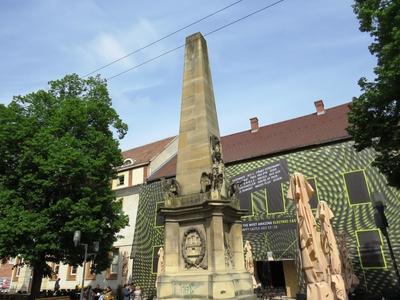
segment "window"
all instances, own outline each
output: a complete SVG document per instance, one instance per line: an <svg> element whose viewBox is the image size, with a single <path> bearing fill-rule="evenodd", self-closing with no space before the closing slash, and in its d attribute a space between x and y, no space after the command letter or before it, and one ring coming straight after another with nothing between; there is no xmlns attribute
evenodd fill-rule
<svg viewBox="0 0 400 300"><path fill-rule="evenodd" d="M124 160L123 165L123 166L127 166L133 164L135 160L131 159L132 158L128 158Z"/></svg>
<svg viewBox="0 0 400 300"><path fill-rule="evenodd" d="M111 263L110 267L107 270L106 274L106 278L109 280L115 280L118 278L119 260L119 249L115 249L111 252L110 251Z"/></svg>
<svg viewBox="0 0 400 300"><path fill-rule="evenodd" d="M91 261L89 262L87 262L85 266L86 266L85 269L85 280L95 280L96 278L96 274L91 270L93 270L92 266L93 268L93 262Z"/></svg>
<svg viewBox="0 0 400 300"><path fill-rule="evenodd" d="M75 266L68 265L67 271L67 275L66 280L69 281L74 281L76 280L77 270L77 268L79 267Z"/></svg>
<svg viewBox="0 0 400 300"><path fill-rule="evenodd" d="M117 186L125 185L124 184L125 180L125 176L123 174L122 176L118 176L117 181Z"/></svg>
<svg viewBox="0 0 400 300"><path fill-rule="evenodd" d="M360 170L358 171L354 171L343 174L345 182L347 192L348 200L350 205L365 204L371 202L368 188L364 173L364 171Z"/></svg>
<svg viewBox="0 0 400 300"><path fill-rule="evenodd" d="M118 272L119 260L119 254L118 249L114 250L113 249L112 256L112 260L111 264L110 273L115 274L119 273Z"/></svg>
<svg viewBox="0 0 400 300"><path fill-rule="evenodd" d="M268 214L280 213L284 213L285 211L285 204L282 191L282 187L280 182L274 182L276 183L272 183L266 187L266 188L267 210Z"/></svg>
<svg viewBox="0 0 400 300"><path fill-rule="evenodd" d="M158 213L158 210L163 207L164 207L164 202L157 202L156 205L156 210L155 223L155 227L165 226L164 225L164 217Z"/></svg>
<svg viewBox="0 0 400 300"><path fill-rule="evenodd" d="M386 263L383 251L382 250L382 241L379 229L372 229L370 230L360 230L356 232L357 234L358 250L362 268L367 269L386 268Z"/></svg>
<svg viewBox="0 0 400 300"><path fill-rule="evenodd" d="M252 216L253 214L253 203L252 198L253 200L253 194L251 193L241 193L243 194L239 194L239 198L240 208L243 209L247 210L247 213L244 215L247 216Z"/></svg>
<svg viewBox="0 0 400 300"><path fill-rule="evenodd" d="M70 275L76 275L77 273L77 266L72 266L70 270Z"/></svg>

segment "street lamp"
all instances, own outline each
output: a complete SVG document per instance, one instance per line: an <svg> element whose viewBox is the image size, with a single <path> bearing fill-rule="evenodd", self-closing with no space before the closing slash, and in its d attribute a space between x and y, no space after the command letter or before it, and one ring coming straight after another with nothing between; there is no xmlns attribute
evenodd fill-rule
<svg viewBox="0 0 400 300"><path fill-rule="evenodd" d="M75 248L76 247L79 245L85 246L84 247L84 259L83 263L82 280L81 287L80 300L83 300L84 284L85 274L87 255L88 257L88 244L80 242L81 238L81 232L82 231L78 230L74 232L73 240ZM96 254L99 250L99 243L100 242L96 241L94 242L93 243L93 250Z"/></svg>
<svg viewBox="0 0 400 300"><path fill-rule="evenodd" d="M400 275L397 264L394 254L389 236L388 230L387 229L389 226L387 219L384 212L385 205L384 204L384 197L382 193L376 192L378 193L374 193L374 202L373 206L375 210L374 213L374 220L377 228L379 228L384 236L385 236L388 246L394 269L397 276L398 282L399 285L400 283Z"/></svg>

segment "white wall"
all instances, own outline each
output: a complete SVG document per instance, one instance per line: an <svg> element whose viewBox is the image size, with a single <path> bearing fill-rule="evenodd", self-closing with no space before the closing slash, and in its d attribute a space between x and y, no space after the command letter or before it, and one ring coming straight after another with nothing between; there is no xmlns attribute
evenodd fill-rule
<svg viewBox="0 0 400 300"><path fill-rule="evenodd" d="M131 170L132 174L132 186L144 183L144 168L142 167L140 168L136 168Z"/></svg>
<svg viewBox="0 0 400 300"><path fill-rule="evenodd" d="M129 224L119 232L119 236L120 235L124 236L113 244L115 247L119 247L129 245L131 246L133 242L137 213L139 201L139 194L134 194L127 196L123 197L123 201L122 206L124 213L128 215L129 219Z"/></svg>

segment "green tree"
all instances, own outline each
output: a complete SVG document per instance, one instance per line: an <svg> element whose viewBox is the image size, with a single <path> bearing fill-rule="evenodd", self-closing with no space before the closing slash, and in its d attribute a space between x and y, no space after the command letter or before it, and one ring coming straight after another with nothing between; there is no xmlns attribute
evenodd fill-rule
<svg viewBox="0 0 400 300"><path fill-rule="evenodd" d="M349 115L350 126L347 131L354 137L356 150L360 151L371 146L377 153L374 163L386 177L390 185L400 188L400 0L356 0L353 7L360 23L360 31L367 32L375 39L369 48L370 52L377 57L377 65L374 70L376 77L372 83L363 78L358 81L362 91L362 95L353 99Z"/></svg>
<svg viewBox="0 0 400 300"><path fill-rule="evenodd" d="M112 107L105 80L95 77L81 79L75 74L50 82L48 91L42 90L23 96L16 96L8 106L0 104L0 258L20 256L26 265L33 267L32 294L36 297L43 277L52 274L47 262L61 262L75 265L83 263L83 248L73 246L73 234L75 230L82 230L82 242L91 245L93 241L100 241L100 250L95 259L96 272L106 269L110 263L108 254L117 238L117 233L129 222L122 210L122 203L116 199L110 183L111 178L115 177L115 167L123 164L118 139L122 139L128 129Z"/></svg>

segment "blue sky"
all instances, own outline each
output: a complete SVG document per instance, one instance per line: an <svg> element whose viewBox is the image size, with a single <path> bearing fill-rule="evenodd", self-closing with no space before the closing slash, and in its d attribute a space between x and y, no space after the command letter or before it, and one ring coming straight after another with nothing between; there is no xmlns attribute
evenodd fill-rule
<svg viewBox="0 0 400 300"><path fill-rule="evenodd" d="M358 22L351 8L352 1L288 0L207 37L208 47L221 134L224 135L249 129L249 118L257 116L261 126L314 112L314 100L323 99L326 107L332 107L349 101L361 93L356 81L363 76L372 79L376 60L367 50L372 38L358 30ZM173 0L156 1L32 0L0 0L0 103L9 103L14 95L24 94L46 87L49 80L60 78L69 73L85 74L235 1L231 0L212 1L208 0L177 1ZM108 84L114 107L129 127L129 131L120 147L124 150L178 134L183 64L183 48L153 62L111 80ZM269 0L244 0L238 4L218 14L100 72L103 77L107 78L183 43L186 36L198 31L206 33L273 2Z"/></svg>

